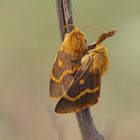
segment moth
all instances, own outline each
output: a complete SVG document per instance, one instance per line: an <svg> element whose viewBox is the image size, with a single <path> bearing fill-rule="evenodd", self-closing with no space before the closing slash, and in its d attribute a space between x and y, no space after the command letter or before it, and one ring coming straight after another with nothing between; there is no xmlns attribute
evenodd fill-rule
<svg viewBox="0 0 140 140"><path fill-rule="evenodd" d="M53 66L50 78L50 97L61 97L64 93L68 87L73 78L74 75L78 70L80 66L80 63L72 60L76 60L82 57L88 48L88 46L84 33L79 30L78 28L74 27L72 31L66 34L64 39L59 49L56 57L55 62Z"/></svg>
<svg viewBox="0 0 140 140"><path fill-rule="evenodd" d="M103 41L109 37L110 37L117 31L114 31L116 30L101 34L95 43L94 43L90 46L89 47L88 53L83 56L81 60L81 65L70 84L67 90L63 96L60 99L57 104L55 108L55 112L60 113L65 113L78 112L95 104L98 102L100 96L101 82L101 78L107 70L108 68L108 60L107 49L104 45L100 44Z"/></svg>

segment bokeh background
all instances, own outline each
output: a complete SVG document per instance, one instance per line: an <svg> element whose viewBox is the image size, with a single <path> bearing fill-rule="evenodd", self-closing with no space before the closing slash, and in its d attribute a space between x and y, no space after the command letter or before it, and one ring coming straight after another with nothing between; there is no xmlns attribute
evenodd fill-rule
<svg viewBox="0 0 140 140"><path fill-rule="evenodd" d="M79 129L76 120L75 114L71 114L61 115L54 113L54 108L57 101L49 98L49 76L56 52L61 42L56 12L55 1L49 0L0 0L0 140L81 140ZM140 58L140 0L135 0L131 1L127 0L108 0L104 1L98 0L91 0L85 1L73 0L73 8L74 22L77 27L86 24L94 24L100 27L99 32L91 28L83 28L89 43L93 42L98 37L99 33L116 28L118 32L113 37L105 41L104 43L108 48L110 60L110 68L108 72L104 77L102 83L102 88L100 102L95 106L91 107L91 112L94 117L95 124L100 132L109 140L140 140Z"/></svg>

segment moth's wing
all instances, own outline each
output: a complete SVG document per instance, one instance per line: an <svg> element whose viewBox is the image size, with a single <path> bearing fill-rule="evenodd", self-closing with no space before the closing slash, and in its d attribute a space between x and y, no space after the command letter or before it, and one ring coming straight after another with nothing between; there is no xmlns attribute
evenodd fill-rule
<svg viewBox="0 0 140 140"><path fill-rule="evenodd" d="M113 30L106 33L102 33L99 37L96 42L96 45L101 43L102 42L106 39L114 35L116 31L117 30Z"/></svg>
<svg viewBox="0 0 140 140"><path fill-rule="evenodd" d="M92 72L91 70L93 66L93 58L92 56L87 59L87 60L81 67L77 73L69 86L69 87L66 93L59 101L56 106L55 111L58 113L66 113L77 112L86 108L92 105L97 103L100 95L100 91L101 77L99 72Z"/></svg>
<svg viewBox="0 0 140 140"><path fill-rule="evenodd" d="M77 68L73 66L71 61L69 60L71 60L71 56L69 54L65 53L63 49L61 48L63 47L62 45L58 52L55 62L52 69L50 80L50 97L61 97L68 87L70 83L73 78L72 74L77 70Z"/></svg>

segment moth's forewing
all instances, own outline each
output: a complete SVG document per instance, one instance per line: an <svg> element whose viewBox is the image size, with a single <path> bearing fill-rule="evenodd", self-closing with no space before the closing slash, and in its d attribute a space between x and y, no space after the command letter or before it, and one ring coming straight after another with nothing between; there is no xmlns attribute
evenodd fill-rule
<svg viewBox="0 0 140 140"><path fill-rule="evenodd" d="M64 93L68 87L73 78L73 76L77 71L81 64L80 65L80 61L72 61L77 59L82 58L83 55L87 49L87 43L84 35L79 29L75 28L73 31L67 34L66 35L64 41L63 41L61 46L59 50L53 67L50 80L50 96L53 97L61 97Z"/></svg>
<svg viewBox="0 0 140 140"><path fill-rule="evenodd" d="M50 96L53 97L61 97L66 90L73 78L73 74L78 70L78 66L74 65L75 64L70 61L71 60L71 56L66 53L63 51L59 51L59 52L53 67L50 80Z"/></svg>
<svg viewBox="0 0 140 140"><path fill-rule="evenodd" d="M72 81L66 93L59 101L56 106L55 111L58 113L66 113L77 112L82 110L92 105L97 103L100 93L100 86L101 80L100 73L96 72L97 73L91 72L90 68L91 70L92 68L93 60L92 56L85 62L84 62Z"/></svg>

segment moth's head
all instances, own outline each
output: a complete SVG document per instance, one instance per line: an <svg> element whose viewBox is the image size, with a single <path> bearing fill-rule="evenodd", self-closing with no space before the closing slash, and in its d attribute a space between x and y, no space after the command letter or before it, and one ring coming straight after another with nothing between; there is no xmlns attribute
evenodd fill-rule
<svg viewBox="0 0 140 140"><path fill-rule="evenodd" d="M69 38L73 40L74 39L76 39L81 41L85 40L83 41L86 42L85 35L84 33L77 28L73 28L73 29L69 34Z"/></svg>
<svg viewBox="0 0 140 140"><path fill-rule="evenodd" d="M87 49L88 51L88 46L84 33L82 32L77 28L73 28L73 30L71 32L67 33L63 42L63 47L64 45L63 50L64 48L66 52L67 51L69 55L71 53L73 55L77 56L77 57L82 55L84 54Z"/></svg>
<svg viewBox="0 0 140 140"><path fill-rule="evenodd" d="M67 41L68 42L70 42L72 47L74 47L75 49L76 45L78 49L80 47L84 49L86 48L87 50L88 46L87 41L85 37L85 34L77 28L73 28L73 30L66 35Z"/></svg>

